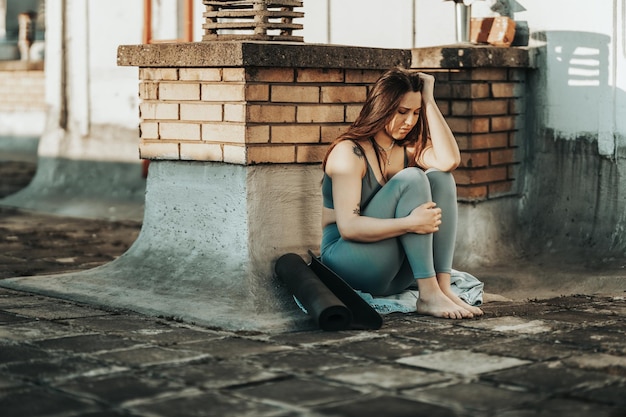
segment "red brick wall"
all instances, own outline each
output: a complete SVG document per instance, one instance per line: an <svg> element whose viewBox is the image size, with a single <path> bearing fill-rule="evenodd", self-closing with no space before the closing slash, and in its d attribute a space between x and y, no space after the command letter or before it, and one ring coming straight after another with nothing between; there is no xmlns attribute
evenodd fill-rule
<svg viewBox="0 0 626 417"><path fill-rule="evenodd" d="M437 79L435 94L439 105L457 139L461 151L462 161L461 165L454 173L457 184L458 198L462 201L481 201L515 193L516 166L521 162L518 154L520 121L523 116L523 96L524 70L507 68L470 68L459 70L445 70L433 72Z"/></svg>
<svg viewBox="0 0 626 417"><path fill-rule="evenodd" d="M141 158L155 159L216 161L239 164L276 163L317 163L322 160L327 145L357 117L369 87L383 71L371 70L257 67L239 68L140 68ZM518 130L523 114L524 69L486 67L443 70L424 70L436 76L436 99L458 141L462 156L461 166L454 173L457 182L459 200L473 202L514 194L519 141Z"/></svg>
<svg viewBox="0 0 626 417"><path fill-rule="evenodd" d="M239 164L276 163L317 163L322 161L328 144L355 119L366 97L368 87L377 79L382 71L373 70L292 68L140 68L141 159L154 159L218 161Z"/></svg>

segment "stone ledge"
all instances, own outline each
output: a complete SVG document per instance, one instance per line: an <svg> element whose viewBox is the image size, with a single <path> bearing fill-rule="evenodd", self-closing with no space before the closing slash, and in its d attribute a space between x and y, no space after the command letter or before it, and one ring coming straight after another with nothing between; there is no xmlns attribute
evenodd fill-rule
<svg viewBox="0 0 626 417"><path fill-rule="evenodd" d="M370 48L361 47L278 42L230 41L215 41L217 42L162 43L139 45L122 45L118 47L118 66L182 68L189 67L260 67L321 68L378 69L386 69L393 66L409 67L411 60L411 51L400 49Z"/></svg>
<svg viewBox="0 0 626 417"><path fill-rule="evenodd" d="M497 47L485 45L459 44L457 45L451 45L412 49L412 68L436 68L446 69L469 68L500 68L504 67L511 68L536 68L536 58L537 48L527 47Z"/></svg>

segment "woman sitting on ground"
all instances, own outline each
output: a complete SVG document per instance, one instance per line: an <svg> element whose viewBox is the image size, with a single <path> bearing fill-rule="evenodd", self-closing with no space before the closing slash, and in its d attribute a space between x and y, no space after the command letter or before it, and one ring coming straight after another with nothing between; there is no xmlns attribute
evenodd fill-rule
<svg viewBox="0 0 626 417"><path fill-rule="evenodd" d="M330 145L324 161L321 261L332 269L355 289L381 296L399 293L418 283L417 311L422 314L454 319L469 318L482 315L481 309L469 305L452 292L450 283L457 225L456 185L451 172L460 164L460 153L454 136L434 101L434 79L432 75L395 68L384 73L370 91L360 114L350 128Z"/></svg>

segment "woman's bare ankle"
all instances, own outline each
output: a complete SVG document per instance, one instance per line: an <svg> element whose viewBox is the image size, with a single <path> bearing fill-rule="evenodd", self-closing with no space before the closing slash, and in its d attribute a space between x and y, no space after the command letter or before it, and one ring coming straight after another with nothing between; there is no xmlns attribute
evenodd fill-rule
<svg viewBox="0 0 626 417"><path fill-rule="evenodd" d="M471 305L462 299L450 289L446 290L448 291L442 290L445 295L454 303L459 306L469 311L475 316L479 316L483 315L483 311L479 308Z"/></svg>
<svg viewBox="0 0 626 417"><path fill-rule="evenodd" d="M418 280L419 298L416 305L418 313L437 317L454 319L473 318L473 313L467 309L457 304L442 291L435 277Z"/></svg>

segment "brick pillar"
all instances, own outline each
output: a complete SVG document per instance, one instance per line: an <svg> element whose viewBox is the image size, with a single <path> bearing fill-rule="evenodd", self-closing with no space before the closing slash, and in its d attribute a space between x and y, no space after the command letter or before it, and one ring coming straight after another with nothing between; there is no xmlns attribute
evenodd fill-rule
<svg viewBox="0 0 626 417"><path fill-rule="evenodd" d="M435 93L437 101L459 144L462 159L461 166L454 172L459 201L475 202L517 194L518 166L522 158L520 148L523 138L526 70L532 65L527 49L471 46L459 47L452 46L414 49L413 67L434 74L437 80Z"/></svg>
<svg viewBox="0 0 626 417"><path fill-rule="evenodd" d="M534 59L536 51L530 48L506 48L490 46L451 45L440 47L413 49L412 68L435 74L437 79L435 93L439 105L456 137L461 150L462 164L454 173L457 184L457 192L459 203L459 221L454 262L455 268L469 270L518 255L519 227L518 213L523 171L522 167L524 143L526 132L525 102L526 74L535 66Z"/></svg>
<svg viewBox="0 0 626 417"><path fill-rule="evenodd" d="M308 164L321 162L328 144L356 118L370 86L387 67L395 65L407 66L408 51L289 44L230 43L162 44L119 47L120 65L140 66L140 157L148 160L211 161L242 165L273 164ZM170 68L169 60L160 60L164 56L169 56L178 65ZM151 60L158 55L159 61Z"/></svg>
<svg viewBox="0 0 626 417"><path fill-rule="evenodd" d="M152 304L155 292L171 302L159 301L159 308L169 308L168 314L215 326L247 329L299 327L293 320L304 318L273 277L274 261L283 254L293 252L306 256L308 248L318 253L321 236L321 163L328 144L356 118L370 86L384 70L395 65L409 67L411 51L269 42L210 42L119 46L118 65L139 67L140 125L139 153L141 158L150 160L143 229L136 243L117 263L115 275L122 277L121 268L148 288L149 295L133 297L132 308L153 311Z"/></svg>

